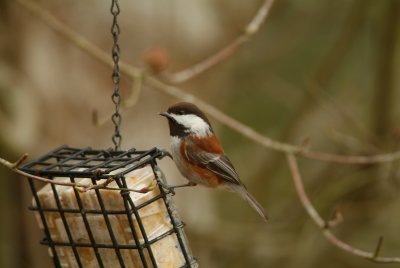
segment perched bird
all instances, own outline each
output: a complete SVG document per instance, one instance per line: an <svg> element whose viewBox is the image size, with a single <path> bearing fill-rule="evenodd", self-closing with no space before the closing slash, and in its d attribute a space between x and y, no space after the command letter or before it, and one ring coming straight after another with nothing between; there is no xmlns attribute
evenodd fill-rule
<svg viewBox="0 0 400 268"><path fill-rule="evenodd" d="M213 188L223 188L237 193L255 209L266 222L267 216L264 209L248 191L245 186L241 181L230 160L224 153L224 151L218 139L215 135L211 125L207 117L198 107L190 103L182 102L169 107L167 111L159 114L168 118L171 140L171 152L173 159L181 174L189 180L189 183L181 186L190 186L201 185Z"/></svg>

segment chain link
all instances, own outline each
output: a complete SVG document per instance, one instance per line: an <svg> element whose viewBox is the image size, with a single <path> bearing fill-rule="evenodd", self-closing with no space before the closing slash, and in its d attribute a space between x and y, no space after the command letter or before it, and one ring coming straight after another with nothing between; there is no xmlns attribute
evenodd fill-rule
<svg viewBox="0 0 400 268"><path fill-rule="evenodd" d="M113 35L112 58L114 64L112 76L112 80L114 84L114 91L111 98L115 106L115 111L111 118L113 123L115 127L114 135L112 137L112 141L114 144L116 151L120 149L122 137L120 133L120 129L122 118L120 112L121 97L120 92L120 71L119 66L120 52L120 48L118 43L118 39L120 34L120 29L119 25L117 21L117 17L120 13L120 8L117 0L112 0L111 8L110 10L113 17L113 21L111 29L112 37Z"/></svg>

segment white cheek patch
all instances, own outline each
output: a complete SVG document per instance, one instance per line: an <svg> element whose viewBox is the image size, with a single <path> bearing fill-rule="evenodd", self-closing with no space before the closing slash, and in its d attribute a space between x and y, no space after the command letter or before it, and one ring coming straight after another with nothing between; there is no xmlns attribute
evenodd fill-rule
<svg viewBox="0 0 400 268"><path fill-rule="evenodd" d="M192 133L200 137L208 136L212 133L211 132L210 128L207 122L205 122L202 118L192 114L184 115L169 114L175 119L177 123L185 127L186 128L188 133Z"/></svg>

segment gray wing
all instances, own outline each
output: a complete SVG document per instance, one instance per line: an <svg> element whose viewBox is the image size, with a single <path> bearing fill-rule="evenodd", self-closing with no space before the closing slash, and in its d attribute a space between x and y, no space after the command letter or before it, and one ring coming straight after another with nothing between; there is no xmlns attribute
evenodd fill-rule
<svg viewBox="0 0 400 268"><path fill-rule="evenodd" d="M199 166L207 169L215 173L225 180L231 183L239 185L243 185L229 158L225 155L221 155L198 150L186 149L186 154L189 160ZM192 146L189 142L185 147Z"/></svg>

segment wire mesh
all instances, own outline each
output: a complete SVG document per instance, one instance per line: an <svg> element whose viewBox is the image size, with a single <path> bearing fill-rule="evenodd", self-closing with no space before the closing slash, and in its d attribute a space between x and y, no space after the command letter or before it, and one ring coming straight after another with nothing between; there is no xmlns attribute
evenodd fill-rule
<svg viewBox="0 0 400 268"><path fill-rule="evenodd" d="M59 261L62 257L59 248L63 247L68 249L75 261L74 267L87 267L82 259L84 250L90 250L93 257L91 264L95 267L103 267L107 266L104 259L104 250L112 250L116 256L117 263L122 267L138 267L126 262L127 252L133 252L139 258L141 267L160 267L152 245L173 235L184 263L179 267L197 267L197 263L192 256L183 229L184 224L180 219L171 197L171 193L163 187L162 177L158 171L157 160L164 156L163 152L156 148L145 151L140 151L133 149L125 151L103 150L94 150L88 147L83 149L72 148L65 145L52 151L45 155L20 167L22 171L54 180L56 178L63 178L73 183L83 178L89 178L94 186L101 180L112 178L120 190L118 195L124 208L112 209L106 205L104 193L107 190L97 189L92 190L99 206L95 209L86 207L81 194L76 187L70 186L76 206L72 208L63 205L64 197L60 197L59 189L52 183L51 188L55 201L52 206L43 204L43 198L39 197L37 184L30 178L29 181L34 201L30 209L36 212L44 232L44 238L40 243L49 247L49 251L54 261L55 267L65 266ZM127 190L128 186L126 175L131 172L144 167L150 167L157 182L158 194L139 204L135 204L131 197L131 192ZM141 213L143 209L161 200L166 209L169 225L169 229L156 236L148 234ZM121 243L113 221L115 216L124 218L129 226L126 231L130 232L131 238L130 242ZM105 225L110 239L105 242L96 240L96 231L91 224L91 217L101 217L101 222ZM55 238L51 228L55 223L49 220L49 215L55 215L60 218L60 223L65 231L65 240ZM72 226L70 216L80 217L82 229L86 230L85 241L81 241L74 236L76 226Z"/></svg>

